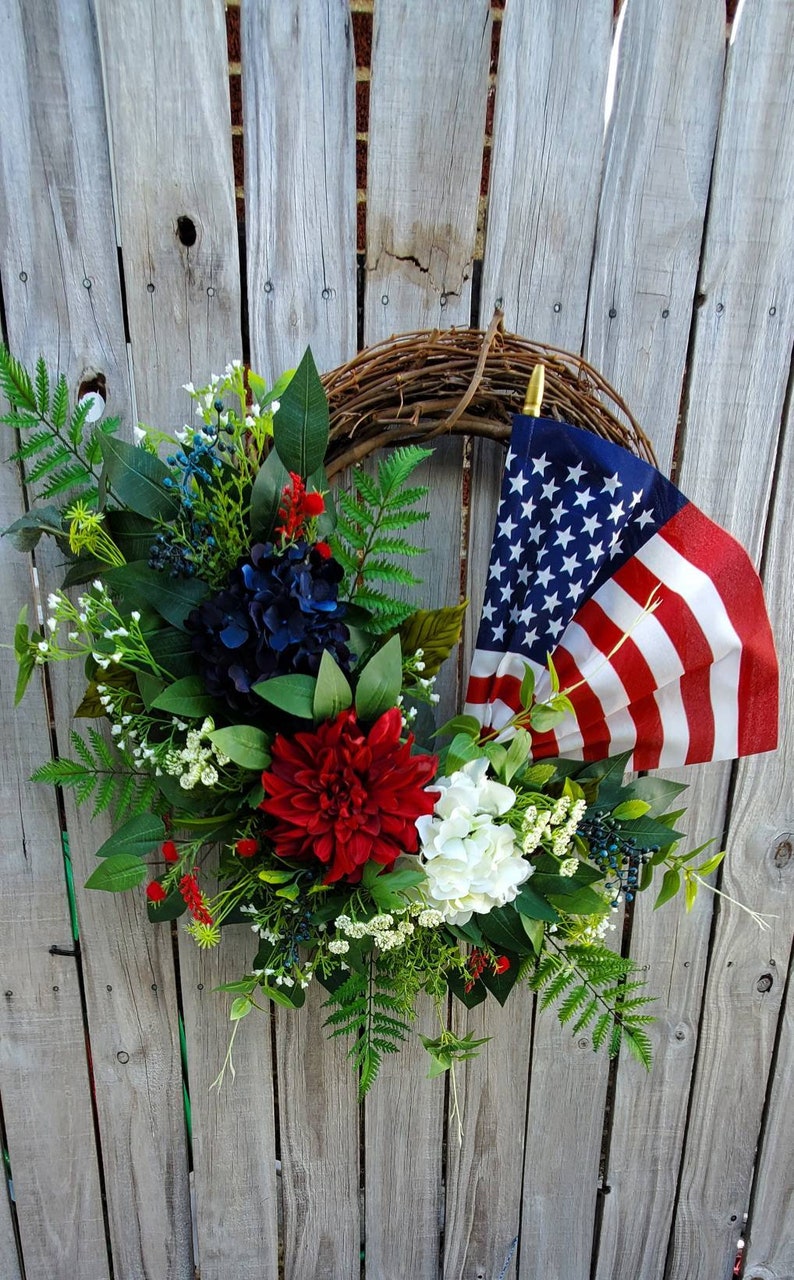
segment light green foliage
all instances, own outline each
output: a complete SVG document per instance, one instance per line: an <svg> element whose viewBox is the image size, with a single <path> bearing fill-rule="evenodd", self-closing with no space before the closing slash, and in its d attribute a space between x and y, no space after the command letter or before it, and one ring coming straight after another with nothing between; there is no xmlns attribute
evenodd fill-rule
<svg viewBox="0 0 794 1280"><path fill-rule="evenodd" d="M158 788L155 778L135 772L131 761L111 747L97 730L88 728L86 741L75 730L69 735L77 760L63 757L47 762L34 772L31 780L57 785L73 792L78 806L93 800L93 817L111 809L116 823L125 815L131 817L149 812L155 807Z"/></svg>
<svg viewBox="0 0 794 1280"><path fill-rule="evenodd" d="M562 1025L572 1022L572 1035L588 1029L595 1051L606 1045L610 1057L616 1057L623 1043L635 1059L649 1069L651 1064L651 1045L644 1026L653 1021L653 1016L642 1012L654 998L635 994L644 984L627 979L634 970L632 961L619 956L608 948L597 944L581 945L568 943L564 948L551 935L547 935L546 949L530 979L530 986L541 994L541 1008L558 1002L557 1014Z"/></svg>
<svg viewBox="0 0 794 1280"><path fill-rule="evenodd" d="M422 581L409 570L396 562L396 557L415 557L423 551L401 535L408 528L427 519L427 513L414 510L416 504L427 496L427 486L406 487L408 479L419 464L433 452L413 445L397 449L379 462L376 477L356 467L353 479L354 494L338 492L339 517L335 532L330 539L333 553L351 578L349 601L369 613L368 631L378 634L386 633L403 623L414 611L412 606L396 600L372 583L381 582L391 586L416 586Z"/></svg>
<svg viewBox="0 0 794 1280"><path fill-rule="evenodd" d="M375 1080L384 1054L398 1052L409 1031L408 1018L412 1017L412 1006L397 996L391 983L375 970L371 974L369 966L360 969L354 969L322 1007L336 1006L336 1011L330 1014L324 1025L330 1028L331 1038L344 1035L354 1038L348 1055L353 1061L359 1075L359 1097L363 1098Z"/></svg>
<svg viewBox="0 0 794 1280"><path fill-rule="evenodd" d="M102 457L100 445L103 438L117 432L119 418L105 418L88 428L87 418L92 405L89 397L69 412L68 387L64 375L59 376L53 391L45 361L39 357L33 378L16 358L0 343L0 386L11 407L0 419L0 423L17 430L20 435L20 445L11 457L22 464L27 485L37 490L36 498L47 499L65 494L91 501L97 500Z"/></svg>

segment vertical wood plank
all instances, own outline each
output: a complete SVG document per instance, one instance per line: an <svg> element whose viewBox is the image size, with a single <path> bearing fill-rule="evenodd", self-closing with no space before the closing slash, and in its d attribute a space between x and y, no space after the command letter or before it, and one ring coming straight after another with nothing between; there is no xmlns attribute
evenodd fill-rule
<svg viewBox="0 0 794 1280"><path fill-rule="evenodd" d="M406 329L469 323L471 270L474 253L490 39L490 7L481 0L459 0L443 5L395 0L376 8L374 21L367 193L367 274L365 296L365 340L370 343ZM427 1081L427 1058L417 1034L438 1035L437 1017L429 1000L420 1000L414 1034L396 1059L387 1058L365 1108L366 1172L366 1273L372 1280L435 1279L439 1269L444 1081ZM428 522L418 528L418 542L428 551L415 566L425 585L413 596L421 607L432 608L459 600L460 576L462 445L444 440L417 475L418 482L430 485ZM439 716L444 720L457 708L458 686L454 654L439 681Z"/></svg>
<svg viewBox="0 0 794 1280"><path fill-rule="evenodd" d="M145 0L100 0L97 6L113 160L118 228L124 266L127 310L139 418L164 428L181 425L190 407L180 385L189 380L200 386L240 352L240 281L232 164L224 7L221 0L176 0L164 7Z"/></svg>
<svg viewBox="0 0 794 1280"><path fill-rule="evenodd" d="M315 0L274 5L258 0L244 0L242 22L246 208L246 245L251 362L272 380L299 359L308 343L321 371L351 358L356 348L356 281L354 69L350 12L346 0ZM339 1046L326 1041L321 991L311 988L302 1011L276 1010L276 1044L284 1217L284 1261L286 1280L345 1280L359 1275L360 1221L358 1176L359 1110L353 1073Z"/></svg>
<svg viewBox="0 0 794 1280"><path fill-rule="evenodd" d="M9 1280L22 1280L21 1264L15 1235L10 1202L7 1187L3 1184L0 1188L2 1192L0 1199L0 1263L1 1273Z"/></svg>
<svg viewBox="0 0 794 1280"><path fill-rule="evenodd" d="M356 350L356 223L354 65L350 11L346 0L291 0L275 5L263 0L245 0L242 11L247 277L252 366L273 378L296 363L309 343L319 369L328 370L350 358Z"/></svg>
<svg viewBox="0 0 794 1280"><path fill-rule="evenodd" d="M0 543L0 591L7 606L0 655L0 735L5 748L0 755L0 843L3 871L3 893L0 899L0 962L3 997L0 1006L0 1082L20 1233L28 1274L68 1280L77 1275L104 1280L108 1267L77 960L49 953L54 944L69 951L73 945L62 858L60 821L54 792L27 781L34 769L50 756L48 717L40 672L34 677L22 708L11 705L17 676L9 629L23 603L33 609L29 562L4 539ZM4 527L22 514L22 495L8 460L10 439L0 439L0 521ZM12 1280L20 1274L3 1170L0 1186L0 1274Z"/></svg>
<svg viewBox="0 0 794 1280"><path fill-rule="evenodd" d="M794 233L790 212L794 159L786 142L794 123L794 10L786 3L746 7L729 55L700 285L702 301L695 326L681 472L681 486L760 557L794 333L794 293L791 270ZM734 788L723 890L758 909L778 915L771 934L763 934L744 913L721 901L707 979L697 1061L667 1280L697 1280L730 1273L737 1226L748 1206L752 1162L772 1048L790 942L790 918L783 903L784 884L773 857L784 801L780 795L783 754L741 763ZM787 644L788 616L779 593L787 563L770 552L770 589L780 643ZM702 786L725 787L725 765L702 770ZM713 1105L728 1092L732 1106ZM765 974L774 978L767 991Z"/></svg>
<svg viewBox="0 0 794 1280"><path fill-rule="evenodd" d="M507 0L500 46L480 319L486 323L496 305L504 309L507 328L576 352L581 346L598 202L604 129L604 102L612 33L612 4L607 0L543 0L530 4Z"/></svg>
<svg viewBox="0 0 794 1280"><path fill-rule="evenodd" d="M481 324L486 324L495 304L504 308L507 327L578 352L583 340L601 168L605 91L612 32L612 8L607 4L585 6L575 0L518 6L514 1L506 6L501 37L481 303ZM528 991L511 996L512 1033L526 1054L482 1100L468 1095L466 1104L496 1123L500 1116L509 1115L508 1129L525 1137L505 1151L499 1167L500 1203L495 1213L489 1186L480 1183L470 1216L488 1225L486 1241L466 1258L465 1276L474 1280L479 1265L500 1268L520 1217L521 1235L515 1273L527 1277L543 1274L588 1277L608 1064L560 1030L553 1010L538 1016L532 1037L532 1002ZM474 449L468 578L472 595L486 580L499 476L485 481L496 489L489 499L483 496L485 475L495 464L483 460L484 445ZM549 1226L560 1221L560 1195L570 1204L575 1230L560 1233ZM450 1196L468 1197L467 1188L450 1186ZM473 644L478 614L473 613L469 644Z"/></svg>
<svg viewBox="0 0 794 1280"><path fill-rule="evenodd" d="M662 470L669 471L676 431L719 114L725 55L725 9L723 0L705 0L697 5L678 0L660 7L650 0L634 0L626 7L621 36L614 105L609 127L590 292L584 355L616 387L650 434Z"/></svg>
<svg viewBox="0 0 794 1280"><path fill-rule="evenodd" d="M198 1248L201 1280L260 1280L278 1275L277 1188L269 1016L254 1011L239 1028L233 1047L234 1078L229 1070L221 1087L209 1091L222 1066L233 1026L228 1020L229 995L215 990L220 984L239 980L252 967L252 932L243 926L225 927L219 948L203 952L185 937L180 948L180 978L188 1044L188 1071L191 1105Z"/></svg>
<svg viewBox="0 0 794 1280"><path fill-rule="evenodd" d="M359 1200L359 1117L354 1076L345 1041L328 1041L322 1026L329 1011L321 1007L328 994L314 981L307 991L306 1005L301 1011L277 1010L277 1036L282 1176L284 1195L284 1261L287 1280L358 1280L360 1273L361 1223Z"/></svg>
<svg viewBox="0 0 794 1280"><path fill-rule="evenodd" d="M87 369L105 374L111 411L128 409L129 390L110 191L108 156L95 35L89 5L52 5L42 14L11 10L3 14L14 25L19 87L7 106L13 124L3 130L3 195L2 271L9 342L28 363L40 353L67 373L73 396ZM133 904L124 913L107 897L81 894L81 938L97 1105L105 1146L110 1232L116 1270L133 1275L145 1268L163 1277L188 1276L192 1267L183 1141L180 1167L181 1100L168 1097L169 1021L145 1012L146 998L134 1000L145 987L150 1005L159 1003L150 988L166 989L171 954L149 956L136 934L144 912ZM76 875L80 882L89 869L103 830L66 806ZM77 672L71 680L62 670L52 672L56 728L62 742L82 684ZM84 1211L88 1241L102 1234L96 1220L95 1183ZM44 592L55 584L52 554L43 550L37 559ZM54 1238L74 1239L70 1223L52 1223L44 1250L57 1250ZM104 1245L99 1243L92 1274L105 1274ZM34 1180L47 1177L47 1164L42 1152L41 1169L30 1170ZM64 996L75 989L75 978L64 973ZM57 845L50 847L54 874L61 861ZM129 1071L116 1056L130 1052Z"/></svg>
<svg viewBox="0 0 794 1280"><path fill-rule="evenodd" d="M613 382L652 437L662 470L668 470L672 460L718 119L724 63L724 8L720 0L694 7L678 1L659 9L643 0L636 0L626 8L621 40L615 100L608 138L587 320L585 355ZM655 913L652 894L640 896L635 906L631 954L658 1005L650 1033L655 1053L651 1077L624 1056L619 1065L612 1112L609 1155L598 1245L597 1280L652 1279L663 1276L695 1051L713 902L702 894L693 913L685 917L677 902ZM707 839L722 826L727 784L699 786L697 771L688 771L683 780L696 783L687 797L690 847Z"/></svg>
<svg viewBox="0 0 794 1280"><path fill-rule="evenodd" d="M484 128L491 24L489 6L481 0L455 0L439 6L430 0L393 0L375 10L373 42L367 192L367 239L365 319L366 342L373 343L401 330L468 325Z"/></svg>
<svg viewBox="0 0 794 1280"><path fill-rule="evenodd" d="M751 1218L744 1236L749 1239L745 1252L744 1280L781 1280L794 1273L794 1241L791 1172L791 1153L794 1148L793 1112L790 1103L790 1084L794 1070L794 993L790 974L787 1000L782 1019L781 1032L771 1085L762 1146L757 1160ZM775 851L774 857L778 865L784 859L787 868L791 858L790 839Z"/></svg>

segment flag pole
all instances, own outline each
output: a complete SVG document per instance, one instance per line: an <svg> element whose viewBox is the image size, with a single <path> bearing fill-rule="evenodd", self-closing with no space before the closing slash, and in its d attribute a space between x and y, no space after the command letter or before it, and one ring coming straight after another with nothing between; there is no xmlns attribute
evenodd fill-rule
<svg viewBox="0 0 794 1280"><path fill-rule="evenodd" d="M545 368L542 363L535 366L529 381L522 411L523 415L536 418L540 416L544 392L545 380Z"/></svg>

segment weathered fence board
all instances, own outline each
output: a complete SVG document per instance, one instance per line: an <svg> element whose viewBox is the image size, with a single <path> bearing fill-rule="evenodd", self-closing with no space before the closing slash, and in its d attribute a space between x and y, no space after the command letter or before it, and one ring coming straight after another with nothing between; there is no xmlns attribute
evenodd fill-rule
<svg viewBox="0 0 794 1280"><path fill-rule="evenodd" d="M720 104L724 58L724 7L720 0L694 7L681 2L659 7L637 0L625 9L612 117L610 121L589 301L585 356L615 384L652 437L661 469L668 471L672 460ZM641 895L634 907L631 953L647 983L647 993L658 998L658 1021L649 1029L655 1053L651 1078L626 1056L619 1062L612 1112L599 1235L597 1280L660 1280L664 1273L701 1005L712 905L702 894L695 912L684 919L677 904L655 913L652 895ZM722 812L712 804L690 810L688 834L693 846L721 827Z"/></svg>
<svg viewBox="0 0 794 1280"><path fill-rule="evenodd" d="M15 1236L9 1196L7 1187L3 1187L3 1193L0 1197L0 1267L4 1276L9 1280L22 1280L22 1274L20 1268L20 1258Z"/></svg>
<svg viewBox="0 0 794 1280"><path fill-rule="evenodd" d="M324 371L351 357L356 350L355 195L355 136L352 31L348 5L341 0L320 0L307 6L296 2L276 6L250 0L242 10L242 31L246 207L257 212L246 219L246 252L251 363L271 381L298 360L309 343L319 368ZM323 993L313 988L300 1014L276 1010L276 1056L284 1214L285 1275L350 1278L360 1270L359 1157L359 1112L353 1073L338 1045L325 1047Z"/></svg>
<svg viewBox="0 0 794 1280"><path fill-rule="evenodd" d="M307 5L295 0L275 5L263 0L247 0L242 12L245 163L246 239L251 358L254 368L273 378L296 363L309 342L319 368L327 370L350 358L356 351L356 231L354 87L351 18L346 0L313 0Z"/></svg>
<svg viewBox="0 0 794 1280"><path fill-rule="evenodd" d="M394 0L375 9L369 132L365 322L366 341L370 343L407 329L468 324L485 116L491 21L487 0L452 0L441 6L432 0Z"/></svg>
<svg viewBox="0 0 794 1280"><path fill-rule="evenodd" d="M119 240L121 244L138 417L161 427L180 426L189 407L180 384L189 380L199 385L240 353L240 285L232 165L224 10L221 0L179 0L154 10L148 0L99 0L98 15L112 153Z"/></svg>
<svg viewBox="0 0 794 1280"><path fill-rule="evenodd" d="M669 472L677 424L719 113L725 54L725 12L723 0L704 0L696 5L679 0L659 6L652 0L634 0L626 6L621 35L614 104L609 126L588 309L584 355L617 388L651 436L661 469Z"/></svg>
<svg viewBox="0 0 794 1280"><path fill-rule="evenodd" d="M495 305L504 309L507 328L576 351L580 350L596 223L602 156L604 102L612 32L612 5L606 0L545 0L532 4L507 4L501 36L480 316L489 316Z"/></svg>
<svg viewBox="0 0 794 1280"><path fill-rule="evenodd" d="M377 9L374 22L367 194L367 239L364 334L368 343L411 328L468 323L486 100L490 28L489 6L480 0L459 0L444 6L398 2ZM395 1061L388 1060L365 1108L366 1179L366 1273L373 1280L397 1280L406 1275L430 1279L438 1274L442 1200L443 1081L427 1081L427 1057L417 1035L438 1036L438 1019L430 1001L422 999L412 1038ZM441 442L418 477L429 486L428 521L418 529L418 540L428 550L415 565L424 585L412 595L423 608L457 603L460 589L461 495L462 445L458 442ZM449 718L458 700L454 657L438 686L440 719ZM410 48L404 39L407 20L413 33Z"/></svg>
<svg viewBox="0 0 794 1280"><path fill-rule="evenodd" d="M788 3L746 7L729 56L701 276L680 474L683 488L743 541L754 558L760 558L794 332L794 295L791 266L794 231L790 209L794 159L781 142L793 128L794 11ZM781 996L781 983L776 977L766 994L760 984L766 973L785 972L791 939L782 920L767 938L744 912L721 901L705 990L698 1056L668 1274L670 1280L692 1280L729 1274L737 1233L749 1201L752 1163ZM779 877L771 870L765 816L779 798L759 781L773 776L777 755L738 769L727 841L731 851L722 882L723 890L762 911L779 909ZM700 770L698 796L726 791L728 766ZM727 1110L713 1104L728 1082L743 1103ZM778 613L778 632L788 627L787 614Z"/></svg>
<svg viewBox="0 0 794 1280"><path fill-rule="evenodd" d="M17 681L13 650L0 651L0 680L3 690L0 767L0 831L2 835L3 893L0 902L0 927L3 1000L0 1006L0 1083L21 1238L28 1272L65 1280L76 1275L102 1280L109 1274L78 972L65 887L60 825L55 794L29 782L31 772L50 756L48 716L39 672L28 692L24 718L12 708L11 693ZM0 543L0 591L2 599L33 603L29 566L7 542ZM22 513L22 498L4 440L0 446L0 504L5 522ZM17 1251L9 1215L8 1255L0 1242L0 1276L13 1278ZM0 1190L0 1213L9 1214L5 1185ZM63 955L50 955L51 946L61 947Z"/></svg>
<svg viewBox="0 0 794 1280"><path fill-rule="evenodd" d="M195 1227L201 1280L255 1280L276 1275L278 1252L277 1195L270 1031L270 1019L255 1012L240 1025L233 1044L233 1071L228 1067L222 1085L210 1090L221 1069L232 1029L228 1016L230 997L215 990L222 983L236 981L251 968L252 938L250 930L241 926L227 929L223 947L201 952L189 938L180 948L180 982L186 1022L196 1216Z"/></svg>

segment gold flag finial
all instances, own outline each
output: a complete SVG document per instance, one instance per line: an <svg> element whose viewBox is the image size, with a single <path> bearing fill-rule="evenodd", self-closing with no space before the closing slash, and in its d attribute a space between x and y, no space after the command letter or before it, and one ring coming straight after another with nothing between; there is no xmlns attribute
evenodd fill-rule
<svg viewBox="0 0 794 1280"><path fill-rule="evenodd" d="M535 366L529 381L522 411L524 415L532 417L539 417L543 400L545 380L545 368L542 363Z"/></svg>

